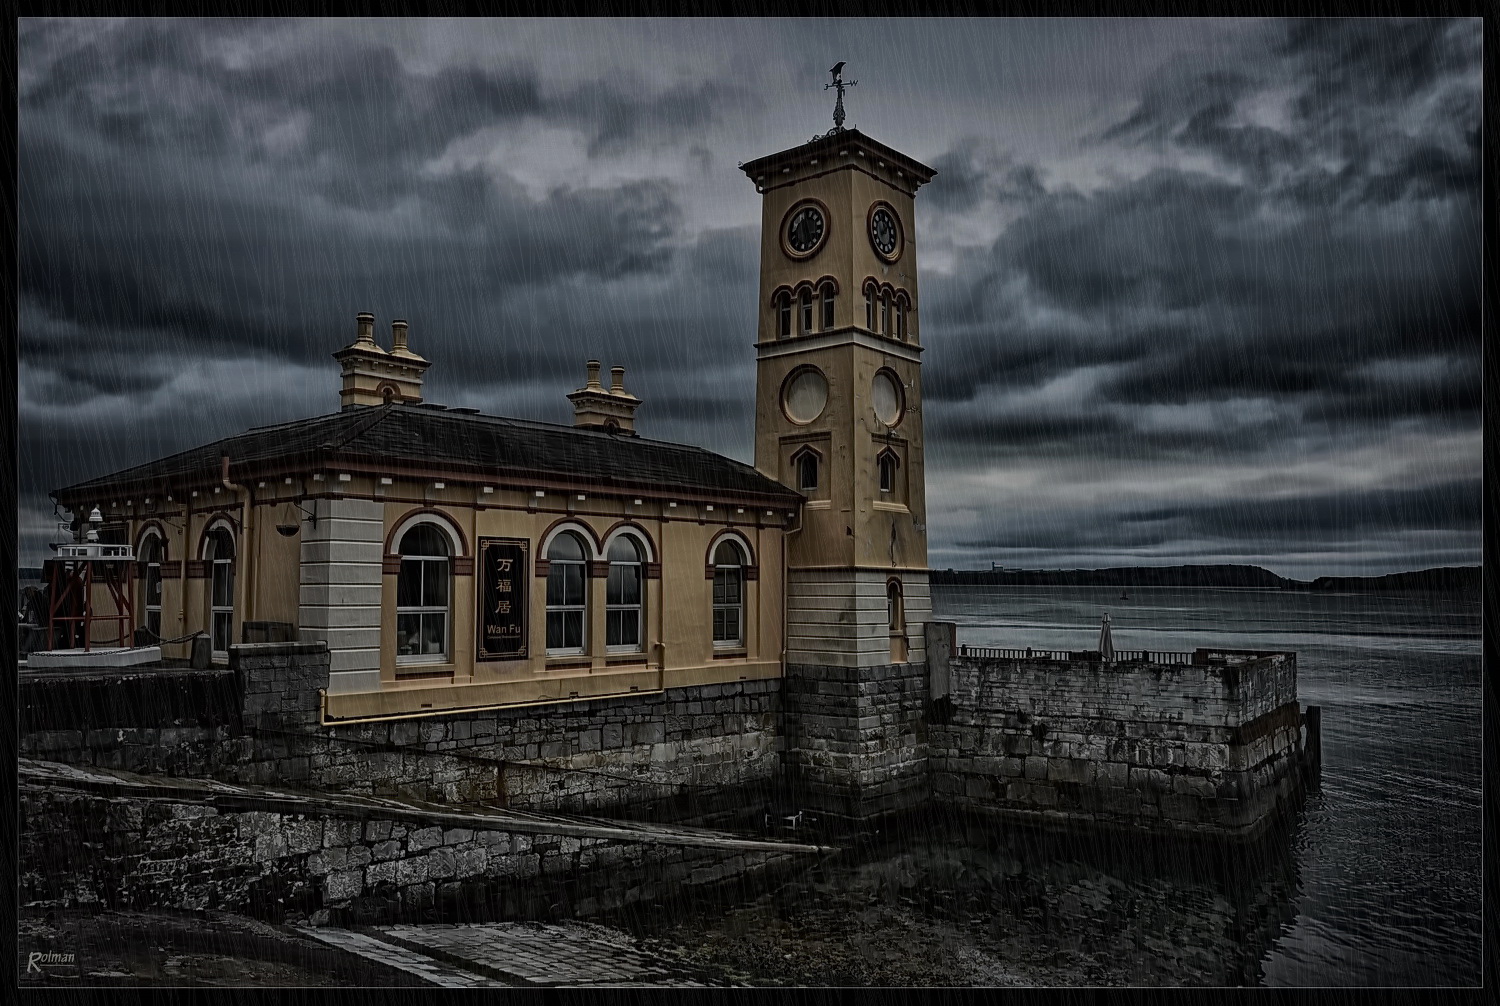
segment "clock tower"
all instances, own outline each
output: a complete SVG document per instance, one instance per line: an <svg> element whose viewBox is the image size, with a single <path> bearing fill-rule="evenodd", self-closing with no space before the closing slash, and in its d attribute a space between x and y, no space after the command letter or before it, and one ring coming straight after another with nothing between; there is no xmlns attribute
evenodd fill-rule
<svg viewBox="0 0 1500 1006"><path fill-rule="evenodd" d="M929 615L920 369L922 349L914 194L936 174L932 169L854 129L843 129L836 112L836 129L804 144L741 165L763 197L755 461L757 469L807 496L800 529L787 535L787 675L793 677L799 666L868 668L924 662L924 625Z"/></svg>

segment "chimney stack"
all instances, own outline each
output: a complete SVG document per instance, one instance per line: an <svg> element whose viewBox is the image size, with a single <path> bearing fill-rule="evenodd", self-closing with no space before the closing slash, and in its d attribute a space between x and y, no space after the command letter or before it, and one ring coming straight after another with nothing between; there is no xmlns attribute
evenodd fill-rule
<svg viewBox="0 0 1500 1006"><path fill-rule="evenodd" d="M394 351L388 352L376 343L373 336L375 317L369 311L357 314L357 338L354 342L333 355L342 366L341 407L345 410L361 406L376 406L395 403L420 404L424 372L430 364L407 347L407 323L402 320L392 321Z"/></svg>
<svg viewBox="0 0 1500 1006"><path fill-rule="evenodd" d="M575 408L575 427L603 429L635 436L634 415L641 402L624 389L624 367L611 367L611 387L606 390L600 382L601 363L596 360L589 360L586 365L586 385L567 396Z"/></svg>
<svg viewBox="0 0 1500 1006"><path fill-rule="evenodd" d="M373 347L378 350L380 348L375 343L373 336L373 329L375 317L372 313L364 312L357 315L357 337L355 345L363 347Z"/></svg>

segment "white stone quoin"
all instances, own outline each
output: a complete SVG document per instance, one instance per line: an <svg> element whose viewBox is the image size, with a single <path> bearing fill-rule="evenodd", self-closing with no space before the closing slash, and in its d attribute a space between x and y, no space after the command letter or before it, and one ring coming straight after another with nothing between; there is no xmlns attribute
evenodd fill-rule
<svg viewBox="0 0 1500 1006"><path fill-rule="evenodd" d="M329 693L370 691L380 688L380 632L383 538L383 502L353 499L315 500L317 523L304 526L301 545L300 628L302 641L325 640L329 649Z"/></svg>
<svg viewBox="0 0 1500 1006"><path fill-rule="evenodd" d="M919 663L925 661L925 623L932 617L927 573L865 570L790 570L787 585L787 663L849 667L866 667L890 664L890 633L887 612L887 581L892 575L900 577L904 591L908 662Z"/></svg>

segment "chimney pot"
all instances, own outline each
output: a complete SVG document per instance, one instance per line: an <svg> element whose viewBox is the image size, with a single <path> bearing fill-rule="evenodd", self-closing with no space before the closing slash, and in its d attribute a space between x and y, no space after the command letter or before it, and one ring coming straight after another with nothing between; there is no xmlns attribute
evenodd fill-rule
<svg viewBox="0 0 1500 1006"><path fill-rule="evenodd" d="M392 325L393 347L394 351L402 351L407 349L408 330L409 326L406 320L393 320Z"/></svg>
<svg viewBox="0 0 1500 1006"><path fill-rule="evenodd" d="M623 393L625 389L623 383L625 368L621 366L616 366L611 369L612 384L611 385L611 391L617 393Z"/></svg>
<svg viewBox="0 0 1500 1006"><path fill-rule="evenodd" d="M373 344L373 327L376 317L370 312L361 312L357 317L357 342Z"/></svg>
<svg viewBox="0 0 1500 1006"><path fill-rule="evenodd" d="M586 387L590 389L601 389L600 377L601 363L597 360L589 360L586 365L587 379Z"/></svg>

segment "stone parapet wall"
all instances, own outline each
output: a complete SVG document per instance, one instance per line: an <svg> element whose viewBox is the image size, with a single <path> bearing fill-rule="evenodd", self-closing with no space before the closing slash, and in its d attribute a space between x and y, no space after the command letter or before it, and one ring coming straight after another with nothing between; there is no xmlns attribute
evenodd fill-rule
<svg viewBox="0 0 1500 1006"><path fill-rule="evenodd" d="M959 654L951 657L947 671L952 711L929 731L929 761L934 795L964 806L1060 819L1139 824L1170 830L1240 834L1256 828L1268 817L1266 801L1283 799L1300 763L1301 715L1297 704L1295 654L1279 654L1232 665L1099 664L1090 662L979 658Z"/></svg>

